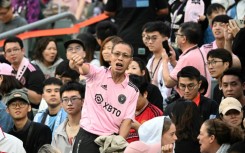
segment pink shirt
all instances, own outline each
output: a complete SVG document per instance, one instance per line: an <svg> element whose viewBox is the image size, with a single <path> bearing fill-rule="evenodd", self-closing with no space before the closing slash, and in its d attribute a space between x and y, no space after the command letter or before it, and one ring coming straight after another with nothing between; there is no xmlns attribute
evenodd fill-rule
<svg viewBox="0 0 245 153"><path fill-rule="evenodd" d="M211 88L211 77L208 71L207 66L205 66L206 61L206 57L205 56L198 47L194 49L193 49L188 52L188 50L192 48L190 48L184 51L179 58L179 59L176 66L174 68L172 72L171 70L170 76L173 80L177 81L177 73L184 67L188 66L192 66L198 69L203 76L206 77L207 80L209 84L207 92L205 96L208 97L210 96ZM202 56L203 54L203 58Z"/></svg>
<svg viewBox="0 0 245 153"><path fill-rule="evenodd" d="M124 119L134 119L135 115L136 106L139 93L137 87L130 82L127 74L126 79L120 84L115 84L112 79L111 72L110 68L106 69L103 67L97 67L90 65L89 74L86 75L87 78L86 83L86 90L84 103L82 111L82 117L80 123L82 128L87 131L94 134L99 135L110 135L114 133L119 133L119 129L121 124Z"/></svg>
<svg viewBox="0 0 245 153"><path fill-rule="evenodd" d="M200 50L205 54L205 58L207 58L207 56L208 52L214 49L217 49L218 47L215 40L214 42L213 40L213 42L209 44L205 44L201 46Z"/></svg>

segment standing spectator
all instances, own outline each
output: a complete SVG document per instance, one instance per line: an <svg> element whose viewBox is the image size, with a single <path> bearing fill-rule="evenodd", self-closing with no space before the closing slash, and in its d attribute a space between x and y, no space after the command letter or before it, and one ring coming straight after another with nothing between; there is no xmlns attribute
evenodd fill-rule
<svg viewBox="0 0 245 153"><path fill-rule="evenodd" d="M43 92L42 96L46 102L48 106L48 108L42 111L38 112L35 116L33 121L36 122L47 125L51 130L53 136L53 134L57 127L66 119L67 115L67 114L64 110L61 105L60 93L60 89L62 85L62 81L56 78L52 77L47 79L44 82Z"/></svg>
<svg viewBox="0 0 245 153"><path fill-rule="evenodd" d="M37 109L41 100L42 87L42 83L45 79L44 75L40 69L36 66L30 63L29 61L24 55L25 52L23 47L23 43L21 39L17 37L8 37L4 42L3 49L5 54L5 58L10 62L16 74L16 77L28 91L28 97L31 103L32 108Z"/></svg>
<svg viewBox="0 0 245 153"><path fill-rule="evenodd" d="M116 134L126 139L128 135L135 112L137 100L139 92L137 88L129 80L128 75L124 74L127 68L132 59L133 53L133 48L128 44L124 42L120 42L113 46L111 58L111 67L107 69L103 68L104 67L98 68L93 66L89 64L85 64L83 58L79 55L73 55L70 60L70 68L77 70L80 74L85 75L86 79L86 88L85 99L83 107L81 123L81 129L79 133L79 137L76 138L73 150L74 153L81 151L92 153L99 153L99 146L93 141L99 136L106 136ZM88 139L84 139L85 136Z"/></svg>
<svg viewBox="0 0 245 153"><path fill-rule="evenodd" d="M218 111L218 106L216 102L206 97L199 93L199 89L201 85L200 77L200 73L195 67L191 66L186 66L179 71L177 75L178 81L178 88L180 92L181 95L183 95L183 98L189 100L193 101L197 106L201 115L201 118L202 122L211 118L215 118ZM167 106L165 113L165 115L170 115L173 113L175 105L179 102L177 101L175 101Z"/></svg>
<svg viewBox="0 0 245 153"><path fill-rule="evenodd" d="M179 47L182 51L182 53L178 61L176 61L174 55L174 51L171 50L170 53L173 55L169 57L168 56L165 52L163 55L163 77L165 85L170 88L175 86L177 83L177 74L183 67L188 66L192 66L199 70L199 71L203 76L207 78L209 84L211 84L211 78L207 70L206 64L206 60L205 56L200 50L197 45L201 36L201 31L200 27L197 23L191 22L182 23L179 29L176 33L176 40ZM172 72L169 72L168 65L169 59L171 64L175 66ZM209 97L211 90L211 86L209 86L208 90L205 96Z"/></svg>
<svg viewBox="0 0 245 153"><path fill-rule="evenodd" d="M27 24L27 21L23 18L17 15L14 15L13 13L13 9L11 5L11 0L1 0L0 3L0 33L3 33L12 30L16 28Z"/></svg>
<svg viewBox="0 0 245 153"><path fill-rule="evenodd" d="M147 52L146 51L145 47L141 39L141 32L142 34L141 28L145 23L158 20L161 17L168 14L168 2L165 0L164 1L154 0L148 1L144 3L137 4L135 0L134 3L128 3L127 1L123 0L108 0L105 6L105 13L111 17L115 18L115 23L117 24L119 28L118 32L118 36L122 38L123 40L127 42L132 43L133 46L135 51L134 56L138 56L142 57L145 61L147 61L147 57L149 53Z"/></svg>
<svg viewBox="0 0 245 153"><path fill-rule="evenodd" d="M34 57L32 63L35 64L41 69L44 74L46 79L50 77L54 77L55 70L59 63L60 63L63 61L59 56L58 54L56 41L54 38L50 37L43 37L37 42L35 50Z"/></svg>
<svg viewBox="0 0 245 153"><path fill-rule="evenodd" d="M14 126L12 130L8 133L22 140L24 147L27 153L36 153L41 146L45 144L50 144L51 142L52 137L51 130L45 125L44 125L30 121L27 116L27 113L31 111L30 101L29 100L25 91L21 89L16 89L11 92L8 97L7 104L7 111L11 116L12 117L14 122Z"/></svg>
<svg viewBox="0 0 245 153"><path fill-rule="evenodd" d="M52 142L52 146L59 148L59 150L63 153L68 153L72 152L72 149L76 138L80 128L80 124L79 124L81 117L81 112L83 104L85 93L85 86L80 86L82 85L76 82L70 82L61 87L60 91L60 95L62 100L62 105L64 109L67 113L69 117L65 120L63 122L56 130L54 134L54 137Z"/></svg>
<svg viewBox="0 0 245 153"><path fill-rule="evenodd" d="M163 41L167 41L169 37L169 29L166 24L160 21L155 21L150 24L144 29L146 36L147 46L149 50L153 53L153 55L148 61L147 66L146 66L149 72L151 80L151 83L158 87L161 92L163 99L163 108L167 107L166 98L170 95L171 91L171 88L167 88L163 79L163 67L162 56L163 52L167 53L162 44ZM170 73L173 69L173 64L172 66L170 62L168 62L166 67Z"/></svg>

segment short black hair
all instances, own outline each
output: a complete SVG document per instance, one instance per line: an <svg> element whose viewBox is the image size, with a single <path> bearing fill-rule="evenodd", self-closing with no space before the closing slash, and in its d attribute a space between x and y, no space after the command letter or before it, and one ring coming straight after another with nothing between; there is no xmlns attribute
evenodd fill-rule
<svg viewBox="0 0 245 153"><path fill-rule="evenodd" d="M147 91L148 84L145 80L144 77L133 74L131 74L130 76L129 74L129 79L139 90L142 95Z"/></svg>
<svg viewBox="0 0 245 153"><path fill-rule="evenodd" d="M101 40L103 42L107 37L117 35L118 31L118 28L116 24L108 20L100 22L96 25L96 34L97 38Z"/></svg>
<svg viewBox="0 0 245 153"><path fill-rule="evenodd" d="M145 25L144 24L144 28L145 32L153 32L157 31L158 32L163 36L170 37L170 27L165 24L164 22L160 21L153 21L155 22L150 22Z"/></svg>
<svg viewBox="0 0 245 153"><path fill-rule="evenodd" d="M181 24L180 27L180 31L186 38L189 43L194 44L198 44L201 38L202 34L201 30L201 26L198 23L194 22L185 22Z"/></svg>
<svg viewBox="0 0 245 153"><path fill-rule="evenodd" d="M200 75L200 80L202 81L201 86L200 85L199 91L203 90L204 91L200 94L205 95L208 89L208 87L209 85L207 80L206 77L205 77L202 75Z"/></svg>
<svg viewBox="0 0 245 153"><path fill-rule="evenodd" d="M18 43L20 46L22 50L23 48L23 42L19 37L13 36L11 36L7 38L4 42L3 49L5 53L5 47L7 43Z"/></svg>
<svg viewBox="0 0 245 153"><path fill-rule="evenodd" d="M220 79L222 83L222 78L227 75L232 75L238 77L238 78L242 85L244 82L244 80L245 78L243 77L241 69L237 68L229 68L231 69L227 69L227 70L223 72L222 77L221 75Z"/></svg>
<svg viewBox="0 0 245 153"><path fill-rule="evenodd" d="M66 91L78 91L82 99L86 98L85 97L85 85L83 85L75 81L71 81L67 83L60 88L60 97L62 97L63 93Z"/></svg>
<svg viewBox="0 0 245 153"><path fill-rule="evenodd" d="M245 149L245 141L239 141L241 142L237 142L230 147L227 152L228 153L244 153Z"/></svg>
<svg viewBox="0 0 245 153"><path fill-rule="evenodd" d="M209 57L214 58L218 58L222 60L224 62L228 62L229 64L229 69L232 65L232 57L231 53L227 50L222 48L216 48L218 49L214 49L208 52L207 56L207 60Z"/></svg>
<svg viewBox="0 0 245 153"><path fill-rule="evenodd" d="M199 70L192 66L187 66L185 67L184 67L179 71L177 75L177 77L178 81L180 77L189 78L191 80L197 80L199 82L201 80L200 75L201 75L199 71Z"/></svg>
<svg viewBox="0 0 245 153"><path fill-rule="evenodd" d="M62 86L63 85L61 80L57 78L53 77L51 77L47 79L43 82L43 87L47 86L48 85L55 85Z"/></svg>
<svg viewBox="0 0 245 153"><path fill-rule="evenodd" d="M228 23L229 23L229 20L233 19L227 15L219 15L215 17L212 21L212 26L214 23L215 22Z"/></svg>
<svg viewBox="0 0 245 153"><path fill-rule="evenodd" d="M62 77L66 77L71 78L71 80L75 81L79 79L80 74L76 71L71 69L69 66L69 60L65 60L61 62L56 68L55 75L60 75Z"/></svg>
<svg viewBox="0 0 245 153"><path fill-rule="evenodd" d="M206 11L207 16L211 16L213 12L221 10L221 9L225 11L225 7L222 5L218 3L214 3L210 5L209 5Z"/></svg>

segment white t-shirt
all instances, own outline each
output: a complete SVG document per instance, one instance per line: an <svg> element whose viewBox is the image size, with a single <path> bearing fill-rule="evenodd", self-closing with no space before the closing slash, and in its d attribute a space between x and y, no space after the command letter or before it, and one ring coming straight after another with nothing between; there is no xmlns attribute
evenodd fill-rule
<svg viewBox="0 0 245 153"><path fill-rule="evenodd" d="M13 153L26 153L26 152L23 146L23 142L17 138L9 134L5 133L4 132L5 138L3 138L0 142L0 152Z"/></svg>

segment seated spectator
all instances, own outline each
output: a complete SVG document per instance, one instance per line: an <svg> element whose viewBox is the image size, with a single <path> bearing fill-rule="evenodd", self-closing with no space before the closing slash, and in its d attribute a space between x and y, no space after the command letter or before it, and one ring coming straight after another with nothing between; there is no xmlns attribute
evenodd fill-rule
<svg viewBox="0 0 245 153"><path fill-rule="evenodd" d="M67 114L64 110L61 105L60 93L60 89L62 85L62 83L59 79L52 77L47 79L44 82L43 92L42 96L44 100L45 100L48 106L48 108L42 111L38 112L35 116L33 121L36 122L46 125L51 129L52 134L53 136L54 132L59 125L66 119L67 115Z"/></svg>
<svg viewBox="0 0 245 153"><path fill-rule="evenodd" d="M3 153L26 153L26 152L23 146L23 142L19 139L9 134L2 131L0 126L0 138L1 136L0 145L0 152Z"/></svg>
<svg viewBox="0 0 245 153"><path fill-rule="evenodd" d="M6 106L7 104L7 111L10 115L12 118L14 122L14 126L9 133L10 134L22 140L25 149L27 153L36 153L40 147L44 145L45 144L50 144L52 139L52 134L50 129L48 126L30 121L27 116L27 113L31 111L30 101L29 100L27 94L24 90L20 89L14 89L8 96Z"/></svg>
<svg viewBox="0 0 245 153"><path fill-rule="evenodd" d="M129 77L131 82L138 88L140 92L137 102L136 110L135 115L135 119L131 125L132 126L130 130L129 134L126 140L130 143L134 141L138 141L139 139L138 132L137 132L139 127L146 121L158 116L162 116L163 114L163 112L158 108L149 102L146 98L148 93L147 90L148 84L149 83L145 82L144 78L136 75L131 74Z"/></svg>
<svg viewBox="0 0 245 153"><path fill-rule="evenodd" d="M200 133L198 137L200 145L200 149L201 153L226 153L230 146L231 145L239 141L240 141L244 140L242 131L236 128L232 127L229 126L229 125L218 119L211 119L206 121L202 124L202 125L200 129Z"/></svg>
<svg viewBox="0 0 245 153"><path fill-rule="evenodd" d="M142 134L144 134L141 141L137 141L130 143L126 149L125 149L124 153L155 153L159 152L166 153L173 153L174 151L174 146L176 139L177 141L177 136L175 135L176 129L176 128L173 122L167 117L161 116L163 117L157 117L152 119L145 122L140 129L142 130Z"/></svg>
<svg viewBox="0 0 245 153"><path fill-rule="evenodd" d="M54 147L49 144L46 144L44 145L39 149L37 153L61 153L58 149Z"/></svg>
<svg viewBox="0 0 245 153"><path fill-rule="evenodd" d="M200 146L198 142L197 136L198 136L201 125L202 124L201 115L196 104L189 100L179 99L173 109L172 116L171 118L176 127L176 135L178 138L175 143L175 153L199 153L200 151ZM192 147L187 147L187 146L191 146Z"/></svg>
<svg viewBox="0 0 245 153"><path fill-rule="evenodd" d="M64 44L64 46L66 50L66 56L67 60L70 60L73 55L78 54L84 58L86 57L85 46L83 42L81 40L77 39L73 39L66 41Z"/></svg>
<svg viewBox="0 0 245 153"><path fill-rule="evenodd" d="M220 119L229 125L235 127L239 128L245 132L244 127L243 121L244 117L241 103L236 99L232 97L228 97L224 99L223 99L220 104L219 107L219 114Z"/></svg>
<svg viewBox="0 0 245 153"><path fill-rule="evenodd" d="M61 62L57 67L55 71L55 77L61 80L63 84L65 84L70 81L79 81L79 73L74 70L72 70L69 66L69 61L67 60L65 60Z"/></svg>
<svg viewBox="0 0 245 153"><path fill-rule="evenodd" d="M99 45L101 46L103 41L107 38L111 36L116 36L118 32L118 28L116 24L108 20L104 21L102 21L97 24L96 27L96 38Z"/></svg>
<svg viewBox="0 0 245 153"><path fill-rule="evenodd" d="M86 62L99 67L100 66L100 62L99 61L97 56L96 58L95 52L96 48L98 45L96 40L92 34L91 33L87 33L83 32L85 33L80 33L77 37L77 39L81 40L83 42L85 49L86 54L85 59Z"/></svg>
<svg viewBox="0 0 245 153"><path fill-rule="evenodd" d="M179 71L177 75L178 84L178 88L180 92L184 99L192 101L196 104L201 115L201 120L202 122L211 118L215 118L218 111L218 106L216 102L206 97L204 97L201 93L200 95L199 89L201 85L200 76L200 72L194 67L190 66L186 66ZM165 111L165 115L171 115L174 110L175 105L179 102L177 101L174 102L168 105Z"/></svg>
<svg viewBox="0 0 245 153"><path fill-rule="evenodd" d="M56 41L54 38L50 37L44 37L39 40L38 41L36 45L32 63L37 65L42 71L44 74L46 79L50 77L54 77L55 70L59 63L60 63L64 60L59 57L57 47Z"/></svg>
<svg viewBox="0 0 245 153"><path fill-rule="evenodd" d="M147 100L151 103L156 106L161 110L163 111L163 99L160 91L158 87L150 83L150 78L148 70L143 60L137 57L133 57L133 59L129 65L128 70L127 68L126 73L131 75L132 74L144 77L144 80L148 83L147 92Z"/></svg>
<svg viewBox="0 0 245 153"><path fill-rule="evenodd" d="M67 114L68 118L64 120L62 124L57 128L54 134L54 137L52 141L52 146L56 147L57 149L58 147L61 152L62 153L68 153L72 152L73 145L75 141L75 139L78 133L80 128L80 124L79 124L81 117L81 112L85 95L85 86L78 84L80 83L74 82L70 82L61 87L60 92L60 96L62 100L62 105Z"/></svg>
<svg viewBox="0 0 245 153"><path fill-rule="evenodd" d="M0 33L3 33L14 29L22 26L27 24L27 21L23 18L17 15L13 14L13 9L11 5L11 1L9 0L1 0L0 3Z"/></svg>
<svg viewBox="0 0 245 153"><path fill-rule="evenodd" d="M114 45L120 41L122 41L122 39L120 37L116 36L112 36L108 37L102 42L100 50L100 65L106 67L106 68L110 66L110 59L112 48Z"/></svg>

